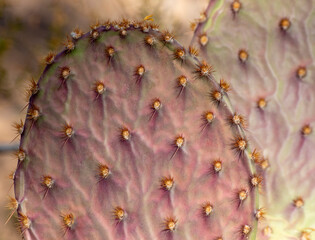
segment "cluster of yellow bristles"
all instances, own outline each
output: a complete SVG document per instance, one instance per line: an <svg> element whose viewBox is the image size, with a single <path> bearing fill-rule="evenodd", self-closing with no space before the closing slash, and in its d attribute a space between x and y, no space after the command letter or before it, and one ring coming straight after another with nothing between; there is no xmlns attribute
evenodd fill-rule
<svg viewBox="0 0 315 240"><path fill-rule="evenodd" d="M147 33L151 30L158 32L159 30L159 25L154 23L153 22L153 15L148 15L142 20L129 20L124 18L121 20L116 21L112 21L108 20L102 23L98 22L89 26L91 29L89 33L92 40L97 40L100 36L99 27L104 27L106 31L112 29L116 31L119 31L121 36L124 37L127 35L127 30L132 28L141 30L143 32ZM70 34L71 38L67 37L67 39L64 44L65 48L67 53L75 49L75 44L72 40L77 40L81 38L84 34L82 30L76 27ZM163 31L161 41L168 43L173 43L174 35L168 31ZM50 52L44 59L46 65L50 65L54 62L56 55L54 52ZM155 40L152 36L147 36L145 42L153 47ZM113 49L109 49L109 55L113 55Z"/></svg>

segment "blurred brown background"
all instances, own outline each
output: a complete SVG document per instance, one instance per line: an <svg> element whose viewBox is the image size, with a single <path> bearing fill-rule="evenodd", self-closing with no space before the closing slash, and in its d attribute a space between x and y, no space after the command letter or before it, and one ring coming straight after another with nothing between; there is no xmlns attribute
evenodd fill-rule
<svg viewBox="0 0 315 240"><path fill-rule="evenodd" d="M109 19L115 20L121 18L143 19L147 15L153 14L154 21L164 29L172 30L178 40L187 45L191 38L190 24L194 19L198 18L207 5L208 0L200 0L196 1L186 0L90 0L0 0L0 240L10 240L21 239L16 228L16 220L14 216L7 225L3 225L11 213L6 207L9 195L13 196L12 180L9 179L9 174L15 169L17 161L14 155L14 151L2 151L2 149L16 148L18 144L18 138L11 145L10 142L16 135L12 126L13 122L25 119L25 111L20 112L26 104L25 90L31 78L38 79L43 68L43 59L49 51L58 51L62 49L62 44L69 34L76 26L87 32L90 24Z"/></svg>

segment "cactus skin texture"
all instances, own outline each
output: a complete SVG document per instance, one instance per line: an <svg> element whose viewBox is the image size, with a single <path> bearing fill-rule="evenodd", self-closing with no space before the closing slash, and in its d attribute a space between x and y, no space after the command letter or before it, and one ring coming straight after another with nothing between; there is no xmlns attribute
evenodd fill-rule
<svg viewBox="0 0 315 240"><path fill-rule="evenodd" d="M314 184L315 178L314 146L315 138L313 131L315 116L314 48L315 44L314 33L314 1L285 2L281 1L242 1L210 1L207 14L208 19L198 25L192 43L201 47L200 55L210 62L215 61L216 70L230 81L233 88L230 97L236 108L248 117L249 131L254 133L251 140L261 148L262 158L259 164L264 170L264 188L261 202L266 209L266 217L259 225L259 239L294 239L309 240L315 228ZM208 37L207 44L205 44L204 36Z"/></svg>
<svg viewBox="0 0 315 240"><path fill-rule="evenodd" d="M73 44L58 55L50 54L46 59L47 66L39 80L30 90L28 113L21 139L18 166L14 176L15 196L17 202L20 228L25 239L149 239L255 239L257 222L257 194L262 180L249 159L249 144L244 132L244 117L235 115L227 94L229 86L225 81L217 82L212 75L213 67L194 56L195 51L182 48L169 32L162 32L146 22L134 23L125 20L93 27L90 32L82 35L80 31L72 32Z"/></svg>
<svg viewBox="0 0 315 240"><path fill-rule="evenodd" d="M195 50L184 49L169 33L161 33L146 22L128 26L126 21L96 26L81 38L79 31L72 33L74 45L56 56L52 54L46 59L48 65L40 79L38 86L33 84L27 118L21 141L21 148L17 155L19 162L14 176L16 197L11 199L10 209L17 209L22 233L26 239L259 239L310 240L315 229L314 208L314 164L312 152L314 144L314 73L314 9L313 2L305 0L288 4L279 0L268 2L243 0L237 1L210 0L208 7L198 20L191 45L200 47L198 59ZM231 81L231 92L224 81L218 81L221 76ZM209 65L203 64L202 59L214 65L216 74ZM247 121L239 114L245 114Z"/></svg>

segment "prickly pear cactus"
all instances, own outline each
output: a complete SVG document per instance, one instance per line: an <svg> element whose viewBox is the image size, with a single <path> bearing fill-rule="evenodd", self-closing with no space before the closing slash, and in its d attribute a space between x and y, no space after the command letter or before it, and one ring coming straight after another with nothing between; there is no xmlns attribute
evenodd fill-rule
<svg viewBox="0 0 315 240"><path fill-rule="evenodd" d="M234 91L229 94L236 108L247 115L252 139L261 150L261 156L257 164L264 172L265 183L261 202L266 210L265 220L260 223L260 239L311 239L311 234L315 229L314 183L315 179L314 148L315 138L312 132L315 116L314 49L315 44L314 33L314 1L285 2L281 1L239 1L235 0L230 2L220 1L210 1L206 14L207 18L197 25L192 43L201 48L201 56L211 62L215 61L216 70L230 80Z"/></svg>
<svg viewBox="0 0 315 240"><path fill-rule="evenodd" d="M22 132L17 169L14 175L15 196L12 200L11 209L17 209L20 228L25 239L107 239L239 239L248 238L255 239L257 231L257 221L263 217L265 211L258 206L258 192L263 179L252 163L256 152L250 153L249 142L244 130L246 123L244 117L235 111L228 97L229 85L225 80L216 81L212 74L214 70L211 64L197 58L198 51L191 47L187 49L181 46L169 32L160 32L157 26L143 22L132 22L125 20L121 22L108 22L103 25L92 26L92 30L84 35L78 30L74 31L64 51L56 55L50 54L46 59L47 66L38 82L31 85L27 118Z"/></svg>

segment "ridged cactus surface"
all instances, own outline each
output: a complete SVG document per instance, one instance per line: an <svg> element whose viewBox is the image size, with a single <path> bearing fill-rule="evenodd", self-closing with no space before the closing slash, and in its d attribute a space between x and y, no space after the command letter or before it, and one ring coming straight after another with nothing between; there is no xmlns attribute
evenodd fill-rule
<svg viewBox="0 0 315 240"><path fill-rule="evenodd" d="M56 56L51 55L46 58L47 66L38 83L34 83L30 90L31 97L28 108L28 114L21 140L18 166L14 176L16 197L20 228L25 239L154 239L242 239L255 236L257 221L263 214L263 209L257 209L256 195L262 179L255 171L249 159L249 142L244 133L245 119L234 111L227 95L230 86L223 80L217 82L212 75L213 69L211 65L197 58L195 49L185 49L167 32L159 32L157 27L146 22L134 23L124 21L92 27L90 32L81 36L80 31L75 31L65 50Z"/></svg>

